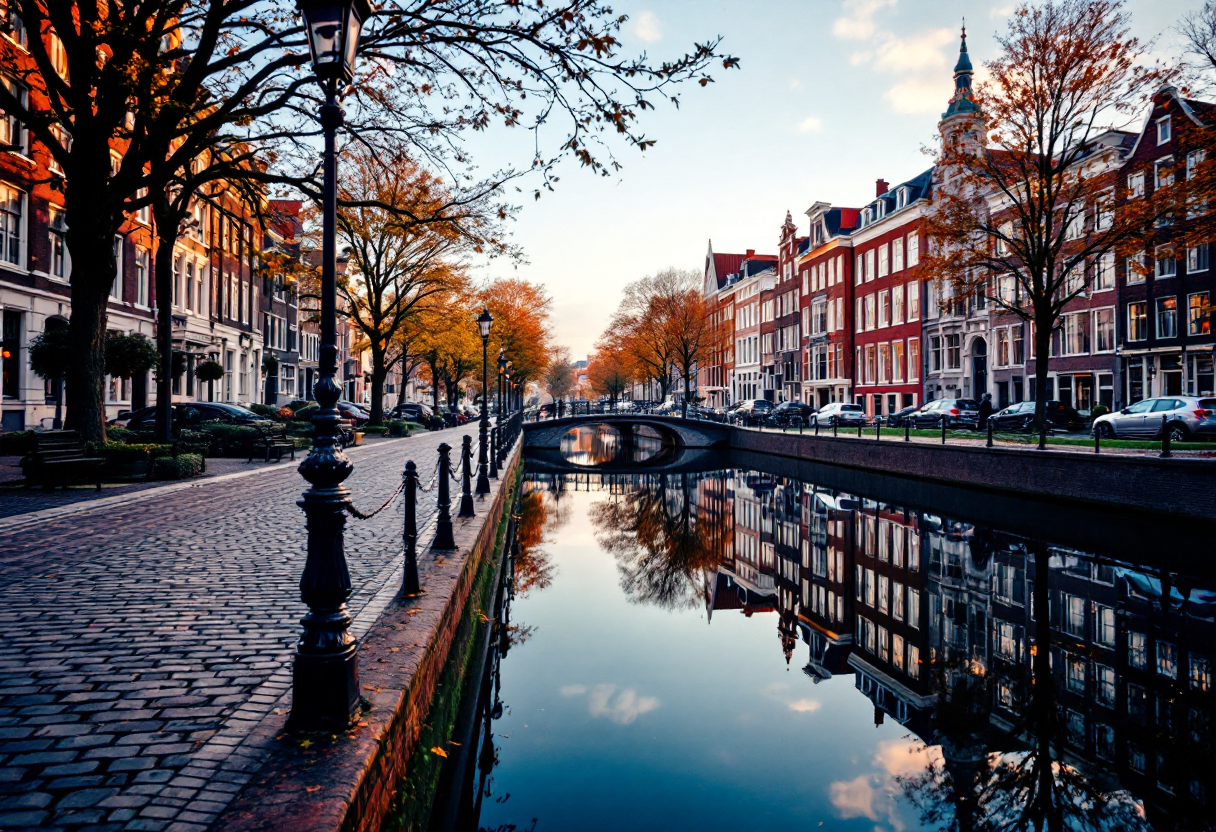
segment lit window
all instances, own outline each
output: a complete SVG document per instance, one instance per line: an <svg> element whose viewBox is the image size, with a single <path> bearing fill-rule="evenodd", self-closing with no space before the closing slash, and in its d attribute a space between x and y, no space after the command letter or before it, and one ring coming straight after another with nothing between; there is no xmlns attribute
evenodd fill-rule
<svg viewBox="0 0 1216 832"><path fill-rule="evenodd" d="M1169 297L1157 299L1157 338L1177 338L1177 297Z"/></svg>
<svg viewBox="0 0 1216 832"><path fill-rule="evenodd" d="M1128 665L1135 669L1147 669L1147 640L1144 634L1133 631L1128 631Z"/></svg>
<svg viewBox="0 0 1216 832"><path fill-rule="evenodd" d="M1128 340L1133 341L1147 340L1147 304L1143 301L1128 303Z"/></svg>

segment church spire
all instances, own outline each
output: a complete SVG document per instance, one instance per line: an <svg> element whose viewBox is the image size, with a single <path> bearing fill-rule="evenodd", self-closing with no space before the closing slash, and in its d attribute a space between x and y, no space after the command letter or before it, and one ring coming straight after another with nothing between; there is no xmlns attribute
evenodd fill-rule
<svg viewBox="0 0 1216 832"><path fill-rule="evenodd" d="M973 73L973 67L967 50L965 20L962 27L959 58L954 68L955 91L943 116L943 120L952 116L962 114L980 114L980 109L974 100L971 86Z"/></svg>

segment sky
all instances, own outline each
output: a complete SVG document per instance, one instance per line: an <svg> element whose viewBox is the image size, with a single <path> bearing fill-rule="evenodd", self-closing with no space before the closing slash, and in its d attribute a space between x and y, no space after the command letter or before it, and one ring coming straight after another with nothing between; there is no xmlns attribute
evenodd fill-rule
<svg viewBox="0 0 1216 832"><path fill-rule="evenodd" d="M585 357L603 331L625 284L668 267L702 270L710 240L716 252L776 252L779 227L789 211L804 234L808 223L805 212L815 201L858 207L873 197L878 177L897 185L932 165L926 150L937 140L936 125L952 92L960 22L967 17L969 51L976 66L996 56L995 34L1005 29L1012 2L1002 0L614 0L613 10L629 15L623 38L624 49L660 60L679 56L694 43L722 35L721 50L740 58L739 70L713 70L714 85L683 90L680 109L662 105L643 114L642 131L657 144L643 153L619 144L613 147L623 170L605 179L572 162L563 165L555 191L534 202L529 191L514 196L521 209L509 228L528 261L518 266L495 262L482 270L488 276L520 276L545 285L553 299L552 320L555 343L568 346L575 358ZM1161 55L1178 54L1177 21L1200 6L1200 0L1128 0L1133 32ZM492 129L469 148L482 163L526 160L530 145Z"/></svg>

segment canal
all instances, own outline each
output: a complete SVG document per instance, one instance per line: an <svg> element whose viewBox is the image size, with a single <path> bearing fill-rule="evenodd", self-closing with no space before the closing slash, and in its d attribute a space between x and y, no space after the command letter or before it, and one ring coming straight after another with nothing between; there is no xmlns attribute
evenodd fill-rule
<svg viewBox="0 0 1216 832"><path fill-rule="evenodd" d="M1024 516L1002 529L883 500L882 493L851 493L723 460L716 470L673 473L644 470L645 460L663 458L657 443L639 436L625 449L610 431L580 428L562 444L571 471L526 473L516 511L516 544L508 561L508 596L465 693L449 759L429 828L505 830L999 829L1210 829L1216 770L1211 764L1216 592L1206 552L1177 552L1168 529L1146 529L1112 553L1036 538ZM597 474L597 464L640 465L637 471Z"/></svg>

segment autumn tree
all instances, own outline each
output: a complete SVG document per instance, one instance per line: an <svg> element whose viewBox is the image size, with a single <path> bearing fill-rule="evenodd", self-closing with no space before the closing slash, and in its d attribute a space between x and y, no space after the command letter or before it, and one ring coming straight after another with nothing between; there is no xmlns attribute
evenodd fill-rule
<svg viewBox="0 0 1216 832"><path fill-rule="evenodd" d="M422 328L414 347L420 362L432 386L433 404L436 412L440 411L440 387L444 389L449 407L456 404L458 385L475 370L480 368L482 345L475 320L479 310L477 295L463 287L435 293L417 322Z"/></svg>
<svg viewBox="0 0 1216 832"><path fill-rule="evenodd" d="M501 349L512 363L512 377L515 382L534 382L542 378L550 364L550 317L552 301L544 287L520 278L501 278L485 283L479 293L480 300L491 313L494 319L490 334L490 353L495 356Z"/></svg>
<svg viewBox="0 0 1216 832"><path fill-rule="evenodd" d="M549 363L543 378L544 386L554 401L562 400L570 394L574 388L574 380L573 363L569 349L565 347L555 347L551 353Z"/></svg>
<svg viewBox="0 0 1216 832"><path fill-rule="evenodd" d="M596 346L596 351L591 358L587 369L589 382L595 393L609 397L614 408L618 399L628 387L629 383L628 363L620 348L611 342L606 342L602 339Z"/></svg>
<svg viewBox="0 0 1216 832"><path fill-rule="evenodd" d="M660 285L677 279L678 270L670 269L655 276L648 276L626 285L621 301L601 339L601 344L614 347L627 363L629 375L640 380L652 380L659 384L662 398L666 398L670 386L673 361L673 346L661 320L656 316L655 297L661 294Z"/></svg>
<svg viewBox="0 0 1216 832"><path fill-rule="evenodd" d="M943 287L943 297L965 298L973 293L1031 325L1036 366L1036 421L1043 427L1051 340L1066 305L1091 287L1101 255L1141 248L1144 234L1160 217L1179 208L1171 189L1163 188L1153 197L1114 208L1113 183L1121 149L1105 135L1109 125L1133 119L1153 90L1172 75L1170 71L1145 65L1144 48L1129 32L1129 16L1121 0L1049 0L1043 3L1023 3L1013 11L1007 32L996 37L1001 53L986 65L990 78L972 92L972 66L965 47L956 70L957 88L942 126L943 146L935 173L933 205L924 222L930 247L919 268ZM1040 447L1045 446L1045 427L1040 428Z"/></svg>
<svg viewBox="0 0 1216 832"><path fill-rule="evenodd" d="M671 363L681 376L684 392L681 414L686 418L691 395L691 384L699 365L711 357L721 346L723 333L713 322L712 311L701 290L701 274L695 271L670 269L656 276L650 314L657 319L669 350Z"/></svg>

